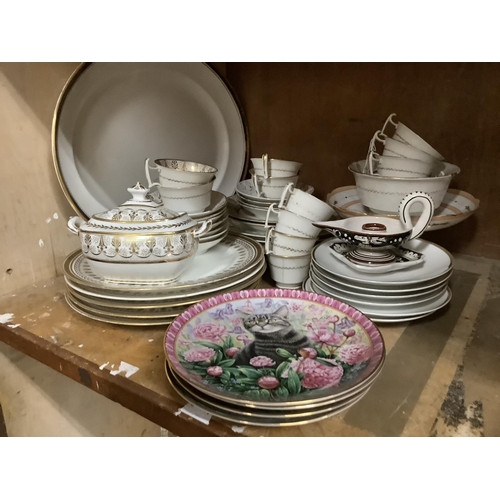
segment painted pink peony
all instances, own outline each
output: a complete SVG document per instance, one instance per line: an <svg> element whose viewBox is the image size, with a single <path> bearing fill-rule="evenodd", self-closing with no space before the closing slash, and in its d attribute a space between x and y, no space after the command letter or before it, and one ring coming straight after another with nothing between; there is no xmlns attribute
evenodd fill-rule
<svg viewBox="0 0 500 500"><path fill-rule="evenodd" d="M222 336L226 334L226 327L220 324L212 323L203 323L197 325L194 329L194 335L196 338L203 339L216 342L220 340Z"/></svg>
<svg viewBox="0 0 500 500"><path fill-rule="evenodd" d="M354 329L350 329L346 331L342 334L347 338L352 337L356 335L356 331Z"/></svg>
<svg viewBox="0 0 500 500"><path fill-rule="evenodd" d="M280 384L279 380L273 376L265 376L260 378L257 382L257 383L261 388L271 390L277 388Z"/></svg>
<svg viewBox="0 0 500 500"><path fill-rule="evenodd" d="M246 334L242 334L237 336L237 340L241 342L245 345L246 345L252 342L252 341Z"/></svg>
<svg viewBox="0 0 500 500"><path fill-rule="evenodd" d="M194 348L187 351L183 355L185 360L189 362L199 362L208 361L211 357L215 355L215 351L211 348L202 347L200 348Z"/></svg>
<svg viewBox="0 0 500 500"><path fill-rule="evenodd" d="M227 357L234 358L240 351L241 350L235 347L231 347L231 348L226 349L225 353Z"/></svg>
<svg viewBox="0 0 500 500"><path fill-rule="evenodd" d="M326 327L315 330L309 325L308 327L310 340L317 343L321 346L327 345L336 346L342 343L343 339L343 336L335 333L330 330Z"/></svg>
<svg viewBox="0 0 500 500"><path fill-rule="evenodd" d="M312 359L317 357L317 353L315 349L307 347L305 348L303 348L298 351L299 355L304 358L312 358Z"/></svg>
<svg viewBox="0 0 500 500"><path fill-rule="evenodd" d="M217 377L221 376L223 372L223 368L219 366L211 366L207 368L207 373L212 376Z"/></svg>
<svg viewBox="0 0 500 500"><path fill-rule="evenodd" d="M305 358L292 363L291 368L298 373L303 373L304 377L301 382L302 386L307 389L312 389L330 387L338 385L343 375L343 368L332 360L324 360L331 363L331 366L324 365L310 358Z"/></svg>
<svg viewBox="0 0 500 500"><path fill-rule="evenodd" d="M364 344L348 344L338 349L337 353L341 360L342 361L352 365L368 360L372 354L372 347L368 345Z"/></svg>
<svg viewBox="0 0 500 500"><path fill-rule="evenodd" d="M257 368L271 367L275 365L275 361L268 357L264 356L257 356L250 359L249 363L253 366Z"/></svg>

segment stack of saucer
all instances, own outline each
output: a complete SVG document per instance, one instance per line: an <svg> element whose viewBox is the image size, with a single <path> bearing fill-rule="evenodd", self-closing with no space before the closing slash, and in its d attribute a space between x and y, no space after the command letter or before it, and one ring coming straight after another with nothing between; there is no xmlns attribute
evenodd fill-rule
<svg viewBox="0 0 500 500"><path fill-rule="evenodd" d="M343 244L340 239L332 238L317 245L313 250L309 277L304 284L305 291L320 293L346 302L364 313L376 322L394 322L415 320L431 314L448 304L452 295L448 283L453 271L453 258L445 249L433 243L418 238L405 243L405 251L411 254L403 255L392 266L401 264L402 268L383 273L368 274L366 267L358 269L343 254Z"/></svg>
<svg viewBox="0 0 500 500"><path fill-rule="evenodd" d="M258 286L266 267L265 256L261 245L246 238L237 236L227 236L224 240L201 255L196 255L189 267L176 282L153 281L148 279L128 281L108 280L93 272L89 265L89 261L79 249L67 257L63 267L66 285L66 299L69 305L80 314L96 320L115 324L141 326L170 324L174 318L192 304L209 298L216 293L224 293Z"/></svg>
<svg viewBox="0 0 500 500"><path fill-rule="evenodd" d="M362 399L378 378L385 360L385 349L382 336L374 324L360 312L342 302L317 294L291 290L267 289L256 289L240 292L226 293L201 302L191 307L173 321L165 336L166 374L172 386L185 400L215 416L238 424L279 427L306 424L324 419L344 411ZM291 341L289 332L297 332Z"/></svg>

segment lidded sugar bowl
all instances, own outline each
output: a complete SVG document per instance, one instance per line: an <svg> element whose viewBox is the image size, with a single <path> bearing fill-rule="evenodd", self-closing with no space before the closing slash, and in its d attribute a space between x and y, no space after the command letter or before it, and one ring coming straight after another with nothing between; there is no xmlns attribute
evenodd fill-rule
<svg viewBox="0 0 500 500"><path fill-rule="evenodd" d="M138 183L127 190L133 197L118 207L92 216L88 222L84 222L80 217L71 217L68 222L68 229L79 236L83 254L88 258L91 269L98 274L110 279L145 279L176 280L196 255L200 236L211 229L211 220L200 223L194 220L185 212L178 213L164 207L161 202L154 201L147 188ZM130 264L150 264L146 266L130 266Z"/></svg>

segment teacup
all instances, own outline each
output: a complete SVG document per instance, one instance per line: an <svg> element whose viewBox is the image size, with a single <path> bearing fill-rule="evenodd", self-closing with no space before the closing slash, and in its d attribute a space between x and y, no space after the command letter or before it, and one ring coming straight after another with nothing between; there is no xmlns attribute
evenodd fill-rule
<svg viewBox="0 0 500 500"><path fill-rule="evenodd" d="M389 156L379 155L375 153L371 153L369 160L371 163L374 159L377 166L376 170L379 175L389 177L412 177L416 178L429 177L432 175L436 175L444 169L444 163L435 161L432 163L419 161L419 160L394 156ZM370 166L371 170L373 171L373 166Z"/></svg>
<svg viewBox="0 0 500 500"><path fill-rule="evenodd" d="M193 213L200 212L210 205L212 188L214 180L210 182L202 185L198 185L190 187L178 188L166 187L162 186L158 183L152 183L151 186L157 186L159 192L164 206L169 209L178 212L182 212Z"/></svg>
<svg viewBox="0 0 500 500"><path fill-rule="evenodd" d="M431 163L436 162L436 159L427 153L410 145L387 136L380 131L375 133L375 140L381 142L384 146L382 153L383 156L388 156L399 157L409 159L415 159L424 162Z"/></svg>
<svg viewBox="0 0 500 500"><path fill-rule="evenodd" d="M312 195L298 189L295 189L292 184L289 184L282 193L279 205L279 208L284 209L306 218L312 221L327 220L331 218L335 212L331 206Z"/></svg>
<svg viewBox="0 0 500 500"><path fill-rule="evenodd" d="M292 256L310 255L312 249L316 242L316 238L310 238L288 235L277 231L275 227L268 227L265 240L265 251L267 255Z"/></svg>
<svg viewBox="0 0 500 500"><path fill-rule="evenodd" d="M274 178L287 177L298 175L300 168L302 164L297 162L273 159L268 158L268 154L264 154L261 158L250 158L256 174L265 178L274 177Z"/></svg>
<svg viewBox="0 0 500 500"><path fill-rule="evenodd" d="M254 169L251 169L250 172L252 181L258 195L264 197L274 199L279 199L287 185L290 184L295 185L298 180L298 175L287 177L273 177L265 178L256 174Z"/></svg>
<svg viewBox="0 0 500 500"><path fill-rule="evenodd" d="M298 236L308 238L317 238L322 230L313 225L311 220L308 219L284 209L277 209L277 204L273 203L268 208L265 225L267 228L274 212L278 217L275 227L278 232L292 236Z"/></svg>
<svg viewBox="0 0 500 500"><path fill-rule="evenodd" d="M281 256L270 254L267 257L269 265L271 277L275 282L277 287L282 288L294 289L301 288L303 281L308 277L311 259L311 253L307 255L294 257Z"/></svg>
<svg viewBox="0 0 500 500"><path fill-rule="evenodd" d="M425 152L434 158L441 161L445 158L424 140L401 122L396 122L392 119L397 115L393 112L386 120L381 132L384 133L386 127L390 122L395 127L395 131L393 135L393 138L408 145L412 146Z"/></svg>
<svg viewBox="0 0 500 500"><path fill-rule="evenodd" d="M153 183L150 176L149 169L159 171L159 184L165 187L180 188L206 184L214 180L218 170L214 167L195 162L190 161L167 159L158 159L154 161L155 166L150 166L148 157L145 162L145 171L149 186L147 187L152 187Z"/></svg>

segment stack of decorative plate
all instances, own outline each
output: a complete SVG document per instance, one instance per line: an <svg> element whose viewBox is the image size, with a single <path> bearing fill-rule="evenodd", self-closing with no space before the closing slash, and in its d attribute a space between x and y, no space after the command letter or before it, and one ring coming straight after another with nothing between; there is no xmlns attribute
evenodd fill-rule
<svg viewBox="0 0 500 500"><path fill-rule="evenodd" d="M211 219L212 223L211 229L206 233L201 236L199 242L198 255L204 253L211 248L219 243L227 236L229 229L227 202L225 195L216 191L211 191L211 203L203 212L197 213L189 213L190 217L194 220L201 222Z"/></svg>
<svg viewBox="0 0 500 500"><path fill-rule="evenodd" d="M67 287L66 300L73 309L85 316L108 323L139 326L168 324L187 307L197 302L208 298L217 293L223 293L258 286L266 267L265 257L261 245L243 237L229 236L201 255L196 255L191 265L175 283L168 283L157 281L110 281L92 272L87 260L80 250L68 256L64 264L64 274Z"/></svg>
<svg viewBox="0 0 500 500"><path fill-rule="evenodd" d="M259 197L256 191L251 179L247 179L238 183L236 187L236 194L228 198L230 231L235 234L239 234L250 237L255 240L263 244L265 240L266 230L266 218L270 204L278 204L281 199L267 198ZM297 188L311 194L314 192L314 188L298 181ZM271 211L269 215L268 225L273 226L277 221L277 214Z"/></svg>
<svg viewBox="0 0 500 500"><path fill-rule="evenodd" d="M450 227L465 220L473 214L479 206L480 201L464 191L453 189L448 189L440 206L435 209L432 219L426 231L431 231ZM343 218L372 215L376 215L368 208L363 205L360 200L357 191L356 186L344 186L333 191L327 195L327 203L334 208L339 216ZM398 219L398 215L383 214L386 217Z"/></svg>
<svg viewBox="0 0 500 500"><path fill-rule="evenodd" d="M355 264L346 260L343 255L344 247L341 240L333 238L318 244L313 251L309 277L304 284L304 290L330 296L343 301L357 308L376 322L394 322L415 320L430 315L448 304L452 295L448 283L453 271L453 259L450 253L436 244L417 238L406 243L402 252L393 266L402 266L390 272L375 274L367 274L366 268L357 269Z"/></svg>
<svg viewBox="0 0 500 500"><path fill-rule="evenodd" d="M369 390L381 372L385 357L385 349L382 336L372 321L351 306L328 297L295 290L269 289L255 289L216 296L192 306L172 323L165 336L166 374L172 386L184 399L217 417L236 423L265 426L287 426L304 424L321 420L341 412L358 402Z"/></svg>

